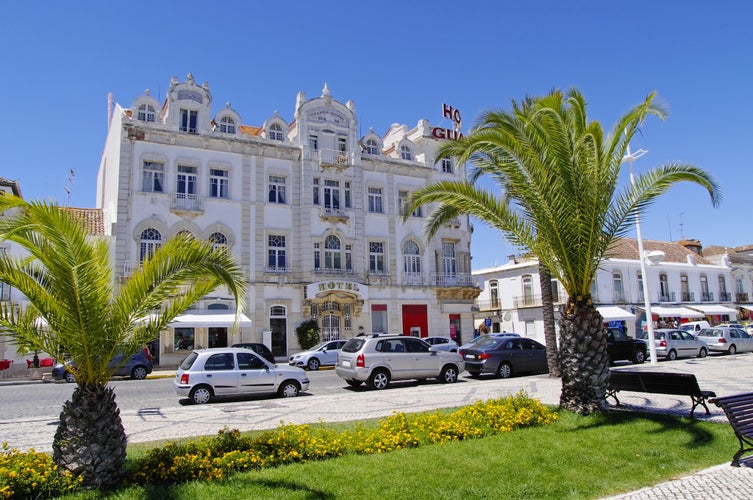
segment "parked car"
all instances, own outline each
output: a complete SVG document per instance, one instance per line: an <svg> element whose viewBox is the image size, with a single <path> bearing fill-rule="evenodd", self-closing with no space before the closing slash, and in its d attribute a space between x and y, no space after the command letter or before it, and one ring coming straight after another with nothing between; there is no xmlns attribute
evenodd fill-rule
<svg viewBox="0 0 753 500"><path fill-rule="evenodd" d="M534 340L528 338L514 337L500 337L488 336L470 348L461 348L460 352L466 363L466 369L472 377L477 377L483 373L492 373L501 378L507 378L515 374L531 372L547 373L548 369L545 346Z"/></svg>
<svg viewBox="0 0 753 500"><path fill-rule="evenodd" d="M145 379L152 371L153 367L151 354L146 347L131 356L123 363L124 354L118 354L109 362L108 366L112 367L120 365L113 375L118 376L129 377L135 380ZM64 380L70 383L75 382L75 378L70 368L75 368L75 364L71 359L63 363L59 362L53 366L51 374L52 379L57 380Z"/></svg>
<svg viewBox="0 0 753 500"><path fill-rule="evenodd" d="M697 334L700 331L705 328L709 328L711 327L708 321L703 320L699 321L693 321L684 323L679 326L679 329L693 334Z"/></svg>
<svg viewBox="0 0 753 500"><path fill-rule="evenodd" d="M456 341L449 337L437 336L430 337L426 337L421 339L436 349L441 350L453 352L457 352L459 346Z"/></svg>
<svg viewBox="0 0 753 500"><path fill-rule="evenodd" d="M657 357L663 357L669 360L673 360L683 357L696 357L703 358L707 356L709 349L705 342L698 340L691 332L675 329L658 329L654 331L654 339Z"/></svg>
<svg viewBox="0 0 753 500"><path fill-rule="evenodd" d="M441 383L452 383L457 381L459 374L465 369L465 363L459 353L438 350L420 339L412 336L374 334L370 336L358 337L348 340L339 353L335 372L351 386L355 387L365 382L371 389L385 389L392 380L396 380L437 378Z"/></svg>
<svg viewBox="0 0 753 500"><path fill-rule="evenodd" d="M511 332L502 332L500 333L493 333L481 334L469 342L460 346L458 350L462 350L464 348L469 348L486 338L491 337L521 337L521 335L517 333Z"/></svg>
<svg viewBox="0 0 753 500"><path fill-rule="evenodd" d="M274 365L276 363L274 355L268 346L262 343L237 343L230 346L233 347L250 349L252 350Z"/></svg>
<svg viewBox="0 0 753 500"><path fill-rule="evenodd" d="M347 340L335 340L331 341L322 342L309 350L298 353L289 358L289 365L294 366L303 367L312 370L318 370L320 366L332 366L336 364L338 353Z"/></svg>
<svg viewBox="0 0 753 500"><path fill-rule="evenodd" d="M753 337L746 331L740 328L728 327L715 327L701 330L698 334L698 339L706 344L711 352L723 352L729 354L734 354L738 352L744 352L753 351Z"/></svg>
<svg viewBox="0 0 753 500"><path fill-rule="evenodd" d="M607 328L607 347L610 363L620 360L628 360L634 363L640 364L644 362L647 356L647 345L645 341L630 337L623 331L617 328Z"/></svg>
<svg viewBox="0 0 753 500"><path fill-rule="evenodd" d="M230 348L195 349L185 358L177 370L174 385L177 395L187 397L195 404L206 404L216 397L276 393L281 397L293 397L308 389L309 380L304 370L297 367L277 367L248 348Z"/></svg>

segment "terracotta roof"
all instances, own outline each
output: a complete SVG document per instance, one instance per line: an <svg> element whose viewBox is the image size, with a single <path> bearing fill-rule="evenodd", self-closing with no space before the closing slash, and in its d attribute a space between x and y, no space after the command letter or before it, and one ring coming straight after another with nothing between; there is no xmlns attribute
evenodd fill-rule
<svg viewBox="0 0 753 500"><path fill-rule="evenodd" d="M91 234L96 235L104 235L104 220L103 211L100 209L90 209L80 208L62 207L66 210L80 221Z"/></svg>
<svg viewBox="0 0 753 500"><path fill-rule="evenodd" d="M643 240L644 251L648 252L653 251L662 251L665 255L664 262L684 263L688 262L688 255L694 255L695 262L699 264L711 264L710 262L686 248L678 242L668 242L652 240ZM606 258L614 258L621 259L638 260L638 244L636 239L630 238L623 238L616 241L610 246L605 255Z"/></svg>
<svg viewBox="0 0 753 500"><path fill-rule="evenodd" d="M250 136L259 136L263 130L263 128L262 127L258 127L246 125L241 125L240 128L241 134L244 134Z"/></svg>
<svg viewBox="0 0 753 500"><path fill-rule="evenodd" d="M726 253L731 254L736 253L740 253L749 254L753 249L753 244L744 245L735 247L729 247L717 245L713 245L708 247L709 248L704 248L704 254L709 255L717 255Z"/></svg>

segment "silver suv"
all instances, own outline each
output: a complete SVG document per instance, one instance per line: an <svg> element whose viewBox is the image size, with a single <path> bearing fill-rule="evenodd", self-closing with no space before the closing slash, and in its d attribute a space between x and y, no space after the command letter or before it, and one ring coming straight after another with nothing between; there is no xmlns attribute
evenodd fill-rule
<svg viewBox="0 0 753 500"><path fill-rule="evenodd" d="M400 335L372 334L374 335L353 338L347 341L338 354L336 373L351 386L356 387L365 382L373 389L385 389L392 380L396 380L437 378L443 383L452 383L457 381L459 375L465 368L464 359L456 352L440 351L418 338Z"/></svg>

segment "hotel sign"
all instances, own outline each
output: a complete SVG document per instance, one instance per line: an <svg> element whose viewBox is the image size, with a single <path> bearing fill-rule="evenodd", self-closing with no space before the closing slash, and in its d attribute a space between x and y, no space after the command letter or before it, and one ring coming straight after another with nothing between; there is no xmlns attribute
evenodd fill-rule
<svg viewBox="0 0 753 500"><path fill-rule="evenodd" d="M449 118L454 124L452 129L437 127L432 127L432 136L438 139L446 139L455 140L463 137L461 130L462 128L462 119L460 111L444 103L442 105L442 113L444 118Z"/></svg>
<svg viewBox="0 0 753 500"><path fill-rule="evenodd" d="M313 283L307 286L307 296L310 298L321 294L325 294L331 292L348 292L366 299L368 294L368 286L362 284L357 282L342 280L328 280L330 281L325 281Z"/></svg>

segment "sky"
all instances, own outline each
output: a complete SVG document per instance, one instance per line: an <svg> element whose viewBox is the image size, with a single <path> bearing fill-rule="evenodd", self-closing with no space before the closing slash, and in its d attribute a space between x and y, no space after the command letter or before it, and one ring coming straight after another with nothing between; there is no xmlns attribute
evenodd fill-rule
<svg viewBox="0 0 753 500"><path fill-rule="evenodd" d="M637 0L629 2L535 0L454 2L439 0L362 2L340 1L245 2L152 1L108 2L97 1L51 2L29 1L4 3L0 24L0 177L18 181L24 197L88 209L95 206L96 177L107 131L107 97L127 108L147 88L161 103L173 75L181 81L191 72L199 84L207 81L213 96L213 115L229 101L246 125L259 126L276 111L292 122L297 92L303 91L309 99L320 95L325 82L337 101L354 100L362 136L372 129L382 136L394 122L414 126L422 119L451 128L442 115L442 103L460 110L465 133L484 110L510 110L510 101L545 94L554 89L578 88L588 101L588 116L609 131L618 118L655 90L670 113L665 121L650 117L630 146L649 151L633 163L636 175L673 160L696 165L710 172L723 191L721 204L714 209L707 192L696 184L675 185L641 216L642 238L669 241L693 238L707 245L737 246L751 244L751 192L747 177L752 165L753 115L753 1L723 0L718 2ZM521 253L499 233L476 220L471 249L473 270L504 264L510 254Z"/></svg>

